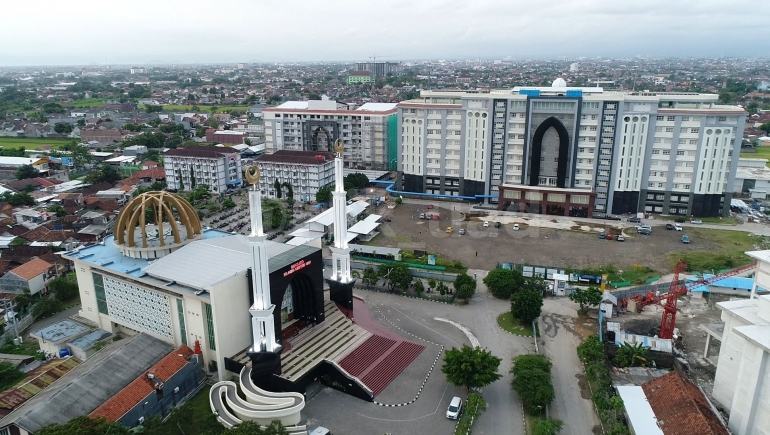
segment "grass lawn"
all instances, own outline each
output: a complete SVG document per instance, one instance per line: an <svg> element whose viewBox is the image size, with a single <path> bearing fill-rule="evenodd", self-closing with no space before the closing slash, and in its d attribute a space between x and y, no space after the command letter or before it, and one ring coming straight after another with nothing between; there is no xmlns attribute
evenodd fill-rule
<svg viewBox="0 0 770 435"><path fill-rule="evenodd" d="M70 299L62 301L62 310L65 310L78 305L81 303L79 293L78 295Z"/></svg>
<svg viewBox="0 0 770 435"><path fill-rule="evenodd" d="M7 342L4 346L0 347L0 353L35 356L40 349L38 341L35 339L26 340L19 346L14 345L11 341Z"/></svg>
<svg viewBox="0 0 770 435"><path fill-rule="evenodd" d="M767 166L770 166L770 147L756 147L756 153L741 153L740 156L742 158L759 158L768 159Z"/></svg>
<svg viewBox="0 0 770 435"><path fill-rule="evenodd" d="M727 225L736 225L740 222L736 218L730 217L695 217L695 219L700 219L704 223L708 224ZM689 217L682 216L668 215L655 215L655 219L670 221L674 221L676 219L684 217L687 222L689 222Z"/></svg>
<svg viewBox="0 0 770 435"><path fill-rule="evenodd" d="M681 258L689 264L689 271L711 272L712 270L716 272L723 269L732 268L750 263L752 260L744 254L745 251L766 249L770 248L770 242L767 238L759 236L751 236L747 233L739 231L730 231L711 229L686 227L685 232L690 238L691 244L706 243L713 246L709 249L701 251L687 251L668 254L668 259L672 266Z"/></svg>
<svg viewBox="0 0 770 435"><path fill-rule="evenodd" d="M65 104L70 105L76 108L84 108L101 107L103 104L103 99L95 98L87 99L75 101L67 102L60 102L60 104Z"/></svg>
<svg viewBox="0 0 770 435"><path fill-rule="evenodd" d="M38 138L24 138L4 137L0 137L0 147L11 148L23 147L28 150L34 150L39 148L42 146L48 146L59 147L68 143L72 139L60 139Z"/></svg>
<svg viewBox="0 0 770 435"><path fill-rule="evenodd" d="M514 319L510 312L502 314L498 316L497 321L498 325L505 330L509 332L517 335L532 336L533 334L531 325L523 325L516 319Z"/></svg>
<svg viewBox="0 0 770 435"><path fill-rule="evenodd" d="M201 415L205 413L211 413L211 410L209 402L209 394L211 387L210 385L205 385L193 398L189 400L185 406L190 406L193 410L195 415Z"/></svg>

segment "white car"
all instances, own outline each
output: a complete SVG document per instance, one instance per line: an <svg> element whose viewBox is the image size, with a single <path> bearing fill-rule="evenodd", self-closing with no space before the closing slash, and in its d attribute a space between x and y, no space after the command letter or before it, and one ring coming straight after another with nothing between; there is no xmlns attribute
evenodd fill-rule
<svg viewBox="0 0 770 435"><path fill-rule="evenodd" d="M513 230L516 231L518 231L520 228L519 224L514 224L513 226Z"/></svg>
<svg viewBox="0 0 770 435"><path fill-rule="evenodd" d="M452 399L446 413L446 417L450 419L456 420L459 418L462 408L463 403L460 397L455 396Z"/></svg>
<svg viewBox="0 0 770 435"><path fill-rule="evenodd" d="M638 231L642 229L649 230L651 231L653 229L648 225L644 224L635 227L637 231Z"/></svg>
<svg viewBox="0 0 770 435"><path fill-rule="evenodd" d="M674 224L674 229L677 231L683 231L683 227L680 224L676 223L678 224Z"/></svg>
<svg viewBox="0 0 770 435"><path fill-rule="evenodd" d="M489 221L484 221L483 223L483 227L487 228L488 226L489 228Z"/></svg>

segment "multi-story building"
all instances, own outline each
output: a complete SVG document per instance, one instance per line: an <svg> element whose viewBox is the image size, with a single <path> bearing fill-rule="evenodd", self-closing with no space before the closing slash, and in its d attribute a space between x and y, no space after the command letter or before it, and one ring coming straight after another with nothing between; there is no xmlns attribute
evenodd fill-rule
<svg viewBox="0 0 770 435"><path fill-rule="evenodd" d="M291 183L295 199L305 201L314 201L316 194L320 188L334 183L334 155L328 152L310 151L298 151L280 150L275 153L258 157L255 162L261 173L259 188L262 194L272 198L276 197L275 180L282 184L286 182Z"/></svg>
<svg viewBox="0 0 770 435"><path fill-rule="evenodd" d="M267 154L282 150L293 150L333 152L332 145L336 139L341 139L345 142L344 157L345 163L349 168L387 170L395 168L397 147L397 109L395 103L367 103L354 110L347 110L347 106L328 100L312 100L287 102L275 108L267 108L263 109L266 147Z"/></svg>
<svg viewBox="0 0 770 435"><path fill-rule="evenodd" d="M375 79L377 78L384 77L388 74L395 74L401 72L401 64L394 62L358 62L356 65L356 71L365 71L370 72Z"/></svg>
<svg viewBox="0 0 770 435"><path fill-rule="evenodd" d="M363 83L370 83L374 81L372 74L368 71L356 71L351 73L348 77L347 81L348 85Z"/></svg>
<svg viewBox="0 0 770 435"><path fill-rule="evenodd" d="M580 216L644 212L665 214L715 216L729 213L730 187L736 173L739 149L746 115L742 108L717 104L718 96L710 94L605 91L601 88L571 88L560 78L551 87L517 88L486 93L423 91L420 99L398 103L398 121L402 131L398 138L398 168L400 172L400 187L403 191L463 197L497 204L501 210Z"/></svg>
<svg viewBox="0 0 770 435"><path fill-rule="evenodd" d="M248 136L247 132L240 131L226 130L216 131L212 129L207 129L205 133L206 135L206 140L209 142L215 142L225 144L242 144Z"/></svg>
<svg viewBox="0 0 770 435"><path fill-rule="evenodd" d="M212 193L220 193L225 191L228 187L235 186L241 183L241 161L238 151L227 147L196 146L184 148L172 149L163 154L165 174L168 186L180 190L192 190L198 185L208 185Z"/></svg>

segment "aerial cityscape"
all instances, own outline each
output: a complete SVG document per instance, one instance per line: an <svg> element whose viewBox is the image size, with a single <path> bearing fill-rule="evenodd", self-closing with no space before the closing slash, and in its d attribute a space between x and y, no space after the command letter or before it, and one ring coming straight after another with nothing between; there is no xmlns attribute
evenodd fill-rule
<svg viewBox="0 0 770 435"><path fill-rule="evenodd" d="M47 0L4 5L7 16L0 34L8 43L0 54L0 435L197 435L395 435L399 434L648 435L770 435L770 54L767 50L769 4L681 1L631 5L602 0L548 4L487 0L468 4L447 0L353 5L337 0L284 4L137 1L124 7L80 5L77 10Z"/></svg>

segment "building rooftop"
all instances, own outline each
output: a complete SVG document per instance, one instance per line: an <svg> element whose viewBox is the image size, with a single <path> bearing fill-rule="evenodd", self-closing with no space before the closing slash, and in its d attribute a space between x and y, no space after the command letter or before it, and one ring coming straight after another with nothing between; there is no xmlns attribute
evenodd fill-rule
<svg viewBox="0 0 770 435"><path fill-rule="evenodd" d="M665 434L658 426L655 414L641 386L627 386L618 386L617 389L619 395L622 399L634 433L648 435Z"/></svg>
<svg viewBox="0 0 770 435"><path fill-rule="evenodd" d="M334 156L331 152L311 151L303 151L279 150L271 154L264 154L256 158L255 161L262 163L282 163L295 164L318 165L334 160Z"/></svg>
<svg viewBox="0 0 770 435"><path fill-rule="evenodd" d="M52 267L53 265L39 258L35 258L30 261L15 268L11 270L12 273L26 280L30 280L44 273Z"/></svg>
<svg viewBox="0 0 770 435"><path fill-rule="evenodd" d="M137 277L144 275L143 268L150 264L149 259L143 259L127 257L122 254L114 242L114 235L108 235L101 243L65 253L64 257L71 260L81 260L106 269L122 274ZM230 236L230 233L228 233L213 229L205 229L202 234L204 240L214 238Z"/></svg>
<svg viewBox="0 0 770 435"><path fill-rule="evenodd" d="M98 329L67 343L69 346L78 348L83 350L87 350L91 348L99 342L103 340L112 336L113 334L107 331Z"/></svg>
<svg viewBox="0 0 770 435"><path fill-rule="evenodd" d="M770 299L770 295L762 295L757 298L749 299L741 299L719 302L716 304L717 308L728 311L732 314L738 316L746 322L755 325L761 325L766 326L770 325L768 321L759 316L758 312L759 302L759 298L766 298Z"/></svg>
<svg viewBox="0 0 770 435"><path fill-rule="evenodd" d="M250 238L242 235L234 235L215 239L195 241L147 266L143 272L150 276L168 282L172 282L195 289L207 290L212 286L237 274L245 271L252 266L252 260ZM296 261L319 249L307 246L295 246L268 241L266 243L269 271L272 272Z"/></svg>
<svg viewBox="0 0 770 435"><path fill-rule="evenodd" d="M741 179L770 180L770 168L764 167L737 167L736 178Z"/></svg>
<svg viewBox="0 0 770 435"><path fill-rule="evenodd" d="M140 334L120 341L109 346L75 368L53 385L33 398L0 421L0 427L13 422L28 432L35 433L45 426L55 423L63 424L74 418L88 414L117 393L146 370L166 355L173 349L171 345L145 334Z"/></svg>
<svg viewBox="0 0 770 435"><path fill-rule="evenodd" d="M155 391L154 384L146 375L151 374L162 383L166 381L180 370L188 363L188 359L193 355L193 351L186 345L182 345L167 355L154 365L135 379L119 392L88 415L93 418L101 417L111 421L117 421L149 395Z"/></svg>
<svg viewBox="0 0 770 435"><path fill-rule="evenodd" d="M360 107L355 110L358 111L366 111L379 112L383 112L396 111L398 103L365 103Z"/></svg>
<svg viewBox="0 0 770 435"><path fill-rule="evenodd" d="M658 425L666 435L730 435L720 419L716 414L713 407L698 387L678 373L674 371L668 374L643 384L642 387L659 423Z"/></svg>
<svg viewBox="0 0 770 435"><path fill-rule="evenodd" d="M90 329L86 326L71 320L63 320L63 321L53 324L41 329L32 332L29 334L33 337L56 343L61 343L81 335Z"/></svg>
<svg viewBox="0 0 770 435"><path fill-rule="evenodd" d="M162 154L165 156L198 157L218 158L224 155L237 154L237 151L225 147L203 146L191 146L191 147L171 149Z"/></svg>

